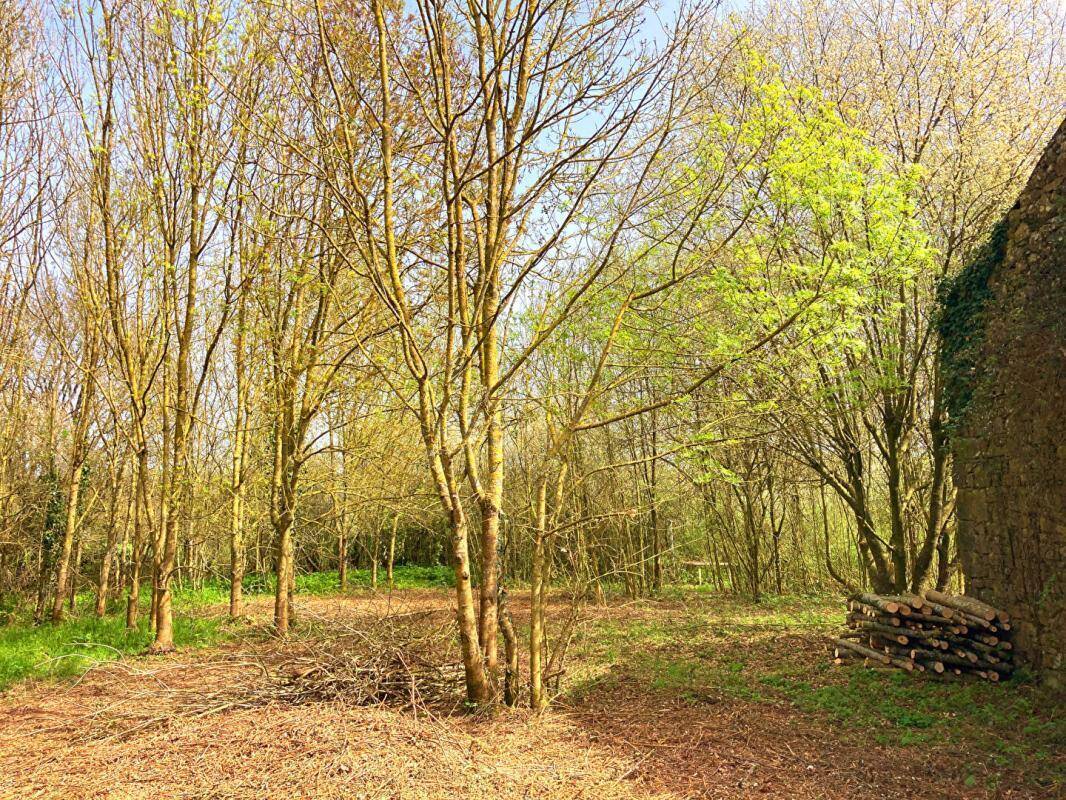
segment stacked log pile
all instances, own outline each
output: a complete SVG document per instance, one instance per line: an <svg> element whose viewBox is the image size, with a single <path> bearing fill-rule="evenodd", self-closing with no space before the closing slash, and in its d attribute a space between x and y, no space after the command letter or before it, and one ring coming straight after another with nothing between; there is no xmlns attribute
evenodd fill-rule
<svg viewBox="0 0 1066 800"><path fill-rule="evenodd" d="M946 594L930 590L920 595L897 595L857 594L849 601L847 621L849 631L834 640L834 664L862 661L868 667L898 668L910 672L926 672L951 676L974 675L985 680L996 681L1009 677L1013 670L1013 646L1010 639L1011 625L1009 615L973 598Z"/></svg>

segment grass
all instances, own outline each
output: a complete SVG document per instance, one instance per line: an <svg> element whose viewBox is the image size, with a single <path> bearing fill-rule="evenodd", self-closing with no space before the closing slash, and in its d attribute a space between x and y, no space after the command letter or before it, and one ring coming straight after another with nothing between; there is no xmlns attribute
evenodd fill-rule
<svg viewBox="0 0 1066 800"><path fill-rule="evenodd" d="M124 617L111 616L100 619L89 616L72 617L57 625L11 625L0 628L0 692L19 681L29 678L57 678L78 675L95 662L109 660L145 650L153 638L145 619L134 630L127 630ZM179 614L175 619L175 644L182 648L200 647L216 643L226 636L220 620Z"/></svg>
<svg viewBox="0 0 1066 800"><path fill-rule="evenodd" d="M394 568L394 589L443 588L454 586L454 575L451 569L445 566L423 566L399 565ZM339 593L339 576L336 570L297 574L295 581L296 594L307 596L327 596ZM273 594L276 584L274 574L247 574L243 583L245 595ZM348 591L372 588L372 575L370 569L349 569L347 573ZM209 602L228 602L228 582L221 581L214 584L205 585L203 592L218 592L218 599ZM385 569L378 569L378 589L387 589Z"/></svg>
<svg viewBox="0 0 1066 800"><path fill-rule="evenodd" d="M571 695L577 702L590 692L605 691L624 681L694 703L730 700L746 703L784 705L835 727L866 735L879 744L899 746L946 746L974 751L984 760L987 773L982 779L994 786L1003 770L1022 768L1027 779L1045 788L1066 784L1066 771L1060 755L1066 750L1066 728L1058 701L1022 676L1001 684L972 681L951 681L832 665L823 642L825 635L839 629L843 615L839 600L820 598L776 598L757 604L674 591L673 599L684 602L678 609L631 621L610 618L591 623L575 641L572 663L577 680Z"/></svg>
<svg viewBox="0 0 1066 800"><path fill-rule="evenodd" d="M146 620L150 592L143 592L141 620L137 628L129 631L125 626L123 597L111 603L108 616L99 620L92 615L93 600L89 593L79 594L76 606L80 610L60 624L33 625L26 610L10 609L7 614L7 624L0 624L0 692L20 681L32 678L62 678L78 675L96 662L110 660L144 651L153 639ZM208 646L222 642L234 634L235 630L227 620L198 613L199 609L229 603L229 586L227 581L208 581L203 586L179 585L174 587L175 623L175 646L184 649ZM447 567L397 566L394 570L394 586L399 589L447 587L453 585L453 575ZM297 575L296 590L298 596L325 596L338 594L338 577L335 570ZM274 593L273 575L250 574L244 580L244 591L250 597ZM348 574L349 591L371 587L370 570L350 570ZM385 588L385 573L379 572L379 588Z"/></svg>

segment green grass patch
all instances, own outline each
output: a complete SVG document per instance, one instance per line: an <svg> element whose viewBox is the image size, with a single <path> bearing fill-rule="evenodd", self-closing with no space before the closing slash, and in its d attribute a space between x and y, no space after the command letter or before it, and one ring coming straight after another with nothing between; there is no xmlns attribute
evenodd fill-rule
<svg viewBox="0 0 1066 800"><path fill-rule="evenodd" d="M404 565L394 567L393 586L397 589L425 589L454 587L454 572L448 566L427 566ZM372 575L370 569L352 569L348 571L349 588L370 588L372 584ZM379 590L389 588L385 568L379 568L377 586ZM316 573L314 575L331 576L333 581L332 585L335 592L338 584L336 571ZM297 591L300 592L300 581L298 577L297 582Z"/></svg>
<svg viewBox="0 0 1066 800"><path fill-rule="evenodd" d="M112 660L145 650L152 641L152 634L145 619L134 629L126 629L124 616L113 616L100 619L93 617L74 617L59 624L27 625L11 625L0 628L0 692L16 682L29 678L56 678L78 675L96 662ZM194 648L214 644L227 636L221 620L177 615L174 622L175 645L180 648Z"/></svg>
<svg viewBox="0 0 1066 800"><path fill-rule="evenodd" d="M446 566L425 566L399 565L394 568L393 583L395 589L444 588L454 587L454 572ZM339 593L339 576L336 570L297 574L295 581L296 594L308 596L326 596ZM271 595L275 592L276 580L273 574L248 574L242 583L246 595L266 594ZM374 585L370 569L349 569L347 573L347 590L368 589ZM382 567L378 571L377 586L379 590L388 588L386 572ZM225 590L218 603L228 601L228 583L220 581L219 586Z"/></svg>

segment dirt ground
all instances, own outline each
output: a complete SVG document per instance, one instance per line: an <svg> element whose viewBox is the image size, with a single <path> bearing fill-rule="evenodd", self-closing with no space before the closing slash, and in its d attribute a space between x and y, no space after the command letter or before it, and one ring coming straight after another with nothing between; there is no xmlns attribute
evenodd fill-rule
<svg viewBox="0 0 1066 800"><path fill-rule="evenodd" d="M960 780L962 762L973 756L949 747L908 747L886 744L785 704L756 702L723 695L697 698L645 685L619 665L614 680L591 683L587 692L561 698L553 712L537 717L525 711L505 711L488 716L356 706L344 702L270 703L247 708L235 701L240 688L270 681L267 667L298 652L300 643L280 646L259 635L220 648L100 664L75 683L24 684L0 699L0 798L411 798L649 798L1034 798L1054 795L1009 783L969 786ZM449 624L449 593L421 590L401 593L301 600L301 620L317 623L318 636L387 614L422 625ZM611 607L590 612L620 622L668 617L679 609L662 604ZM811 646L802 635L783 631L773 641L782 649ZM268 606L254 603L248 611L253 620L266 620ZM523 604L519 596L513 605L521 625Z"/></svg>

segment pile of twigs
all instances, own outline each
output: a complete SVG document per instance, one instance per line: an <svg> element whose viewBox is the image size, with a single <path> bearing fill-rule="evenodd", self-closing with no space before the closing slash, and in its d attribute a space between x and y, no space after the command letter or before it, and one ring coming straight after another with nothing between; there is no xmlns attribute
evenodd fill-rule
<svg viewBox="0 0 1066 800"><path fill-rule="evenodd" d="M319 635L305 641L297 654L292 653L272 670L272 680L248 688L246 692L260 703L279 703L339 702L359 706L382 705L398 708L421 709L456 705L461 699L463 668L447 653L451 630L447 625L435 627L423 624L422 613L391 616L354 625L335 619L328 620Z"/></svg>
<svg viewBox="0 0 1066 800"><path fill-rule="evenodd" d="M85 730L89 739L121 738L184 718L200 718L232 711L278 705L299 705L322 702L358 706L384 706L427 714L450 713L463 702L463 670L452 654L451 628L446 624L435 627L415 618L423 614L403 614L353 625L334 618L320 620L320 627L308 612L304 627L319 628L313 636L266 642L262 647L228 654L225 658L199 664L171 665L173 671L187 676L185 680L165 680L159 675L148 693L154 712L145 714L141 703L130 703L126 709L112 709Z"/></svg>
<svg viewBox="0 0 1066 800"><path fill-rule="evenodd" d="M962 596L953 596L930 590L921 596L910 594L894 596L858 593L849 600L848 632L834 639L834 663L842 664L861 660L866 666L896 668L911 672L927 672L952 676L973 675L989 681L998 681L1012 674L1014 665L1010 618L1008 614L973 598Z"/></svg>
<svg viewBox="0 0 1066 800"><path fill-rule="evenodd" d="M336 701L362 706L385 705L402 708L436 706L455 701L464 675L459 663L435 664L422 656L399 648L381 648L375 652L357 651L321 652L288 665L287 677L260 690L264 700L294 704L311 702Z"/></svg>

